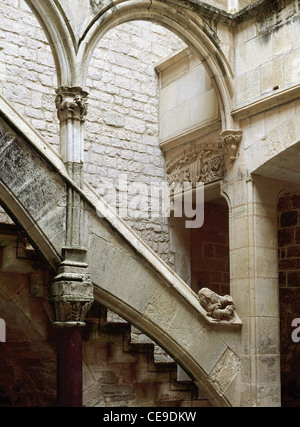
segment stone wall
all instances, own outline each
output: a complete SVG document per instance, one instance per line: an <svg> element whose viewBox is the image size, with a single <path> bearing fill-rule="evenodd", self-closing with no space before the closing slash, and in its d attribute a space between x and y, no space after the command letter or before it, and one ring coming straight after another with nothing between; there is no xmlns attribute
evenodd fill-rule
<svg viewBox="0 0 300 427"><path fill-rule="evenodd" d="M160 141L164 142L179 135L184 135L202 126L219 118L219 110L217 97L210 78L203 64L197 56L190 49L186 49L164 61L156 67L159 76L160 90L160 106L159 110L160 114Z"/></svg>
<svg viewBox="0 0 300 427"><path fill-rule="evenodd" d="M281 362L282 396L282 405L287 407L291 406L298 407L300 402L300 344L292 341L292 321L300 316L300 196L297 194L287 194L280 198L278 206L278 220L279 268L280 315L281 325Z"/></svg>
<svg viewBox="0 0 300 427"><path fill-rule="evenodd" d="M164 157L159 147L158 110L158 83L155 67L164 58L187 46L174 34L160 26L147 22L136 22L123 24L108 32L99 43L93 55L88 72L89 112L86 123L85 166L85 179L109 202L107 187L113 186L118 193L119 174L127 175L129 184L136 183L143 183L147 185L150 193L150 183L159 187L165 178L165 164ZM0 91L13 105L47 140L59 153L60 147L58 122L55 104L55 91L57 87L55 66L47 39L37 20L26 4L24 0L1 0L0 61ZM148 210L148 205L142 206L134 201L130 204L130 200L136 196L136 187L130 186L128 217L124 218L169 265L174 266L174 256L169 249L169 229L168 220L163 218L151 219ZM10 220L2 214L4 222Z"/></svg>
<svg viewBox="0 0 300 427"><path fill-rule="evenodd" d="M253 4L257 0L206 0L205 3L214 7L220 8L221 10L228 11L232 13L236 12L239 10L243 9L243 8Z"/></svg>
<svg viewBox="0 0 300 427"><path fill-rule="evenodd" d="M0 91L35 128L59 151L59 130L55 104L55 88L57 87L55 65L47 39L40 25L24 0L1 0L0 5L1 22L0 35Z"/></svg>
<svg viewBox="0 0 300 427"><path fill-rule="evenodd" d="M236 107L238 108L267 95L272 94L296 84L299 80L299 70L300 26L298 5L296 1L290 3L283 8L278 7L275 13L266 13L256 14L253 19L249 19L239 25L236 35L235 79L236 91L235 95Z"/></svg>
<svg viewBox="0 0 300 427"><path fill-rule="evenodd" d="M225 205L210 203L206 203L205 208L205 219L204 226L199 229L191 229L191 264L192 286L193 290L197 292L204 287L208 287L218 294L225 295L230 293L229 284L230 284L229 275L229 248L228 209Z"/></svg>
<svg viewBox="0 0 300 427"><path fill-rule="evenodd" d="M148 22L135 21L137 22L123 24L108 32L96 48L91 61L88 74L89 112L86 129L85 158L86 156L85 178L112 206L116 206L115 195L119 196L120 186L119 177L126 177L128 192L128 214L124 218L141 236L151 248L165 260L169 265L173 266L174 256L169 249L169 227L167 218L151 218L149 197L152 185L159 187L165 181L165 160L159 146L159 93L158 80L155 67L164 58L182 49L185 45L179 38L162 27ZM144 203L136 200L145 187Z"/></svg>

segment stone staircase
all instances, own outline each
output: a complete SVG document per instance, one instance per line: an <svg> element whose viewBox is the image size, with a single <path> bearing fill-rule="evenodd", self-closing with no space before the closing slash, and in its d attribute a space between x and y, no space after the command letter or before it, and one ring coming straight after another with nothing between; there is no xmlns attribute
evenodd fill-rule
<svg viewBox="0 0 300 427"><path fill-rule="evenodd" d="M206 398L200 395L197 387L194 383L166 352L147 336L125 320L96 301L87 315L84 336L83 352L84 356L84 406L101 406L112 407L117 406L196 407L205 407L210 405ZM25 289L23 293L30 307L42 305L46 295L44 277L46 273L38 256L33 249L18 231L15 225L7 219L0 224L1 262L1 274L9 281L12 275L18 274L19 287ZM24 314L21 322L23 329L19 331L14 323L14 333L18 335L18 342L14 344L25 348L30 357L35 357L35 349L41 347L51 362L51 369L55 369L55 362L51 347L43 338L37 336L30 326L39 324L41 320L40 315L31 317L31 313L43 313L42 307L37 309L28 308ZM32 404L44 406L48 404L25 394L20 397L20 405L29 399ZM3 395L3 402L9 402L13 397L8 393ZM26 304L19 295L18 302L18 310ZM42 371L38 383L45 382L45 375ZM27 345L25 335L31 337L31 346ZM12 331L9 335L9 341L15 340ZM22 366L22 359L16 359L16 364ZM51 387L51 406L53 403L53 387ZM54 373L49 372L47 378L54 378ZM48 335L46 331L41 335ZM10 320L9 326L13 325ZM44 316L48 317L45 311Z"/></svg>
<svg viewBox="0 0 300 427"><path fill-rule="evenodd" d="M84 359L89 372L85 377L89 379L85 385L84 396L84 406L135 406L178 407L204 407L211 406L204 396L199 395L198 389L194 382L185 375L182 380L178 380L178 367L171 357L169 356L149 338L120 317L98 303L95 303L87 315L84 341ZM97 366L91 365L90 360L95 356L95 352L99 352L96 358L102 362Z"/></svg>

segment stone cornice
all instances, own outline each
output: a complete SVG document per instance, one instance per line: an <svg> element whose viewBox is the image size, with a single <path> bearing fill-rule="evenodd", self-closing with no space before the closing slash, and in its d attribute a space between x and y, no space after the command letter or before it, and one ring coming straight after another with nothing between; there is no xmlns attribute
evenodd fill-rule
<svg viewBox="0 0 300 427"><path fill-rule="evenodd" d="M242 22L248 19L255 18L259 16L266 15L275 12L280 5L280 9L282 9L282 4L284 3L286 5L293 2L295 0L257 0L256 2L242 9L238 12L236 14L232 15L232 19L237 23Z"/></svg>
<svg viewBox="0 0 300 427"><path fill-rule="evenodd" d="M204 1L200 0L188 0L190 4L194 5L195 10L205 18L216 22L220 22L231 24L236 22L240 22L245 20L250 19L255 16L259 13L264 13L272 11L276 9L277 4L282 3L282 0L258 0L252 4L242 9L235 13L231 13L227 11L214 6L208 4ZM284 0L288 4L294 0Z"/></svg>
<svg viewBox="0 0 300 427"><path fill-rule="evenodd" d="M286 5L294 1L295 0L256 0L252 5L247 6L235 13L231 13L214 6L208 4L201 0L189 0L189 3L194 5L196 11L203 17L215 22L222 22L226 24L232 24L242 22L257 16L257 15L268 14L273 13L278 8L278 4L282 9L282 2Z"/></svg>
<svg viewBox="0 0 300 427"><path fill-rule="evenodd" d="M269 95L261 98L251 103L236 109L232 111L232 114L235 119L238 120L253 116L271 109L294 101L300 99L300 85L296 85L291 87L290 87Z"/></svg>

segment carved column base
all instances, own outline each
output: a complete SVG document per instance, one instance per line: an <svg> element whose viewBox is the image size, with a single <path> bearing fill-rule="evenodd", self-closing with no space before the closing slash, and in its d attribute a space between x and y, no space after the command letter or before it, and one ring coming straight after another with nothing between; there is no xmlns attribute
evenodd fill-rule
<svg viewBox="0 0 300 427"><path fill-rule="evenodd" d="M82 407L83 384L82 363L82 345L84 321L86 314L93 302L93 286L90 279L88 267L86 250L80 248L66 247L62 249L63 260L59 267L57 276L53 279L49 299L49 304L52 310L53 322L53 326L57 328L57 407Z"/></svg>
<svg viewBox="0 0 300 427"><path fill-rule="evenodd" d="M85 326L85 317L87 312L90 308L94 300L93 295L93 286L91 282L88 269L88 265L86 261L86 250L78 248L63 248L63 260L60 265L57 276L53 280L50 293L49 302L53 316L53 325L57 327L66 327Z"/></svg>

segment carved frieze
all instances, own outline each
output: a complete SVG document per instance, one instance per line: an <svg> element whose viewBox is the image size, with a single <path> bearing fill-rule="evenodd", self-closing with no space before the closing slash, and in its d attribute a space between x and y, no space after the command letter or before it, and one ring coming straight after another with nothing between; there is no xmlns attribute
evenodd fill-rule
<svg viewBox="0 0 300 427"><path fill-rule="evenodd" d="M194 187L199 182L209 183L223 178L225 170L224 163L224 156L223 151L216 143L214 148L213 146L208 147L204 147L193 152L172 160L167 163L167 179L170 186L174 183L184 184L182 182L190 182Z"/></svg>

